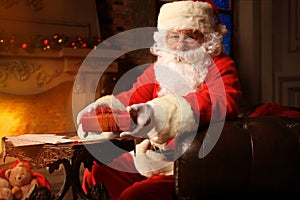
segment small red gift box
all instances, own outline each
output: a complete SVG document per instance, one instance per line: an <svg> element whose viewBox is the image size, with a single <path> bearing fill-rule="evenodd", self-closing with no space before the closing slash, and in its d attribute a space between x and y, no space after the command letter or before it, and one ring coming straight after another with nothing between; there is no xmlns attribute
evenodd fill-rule
<svg viewBox="0 0 300 200"><path fill-rule="evenodd" d="M82 128L84 132L115 132L130 131L130 127L131 122L130 115L128 111L112 110L110 108L106 107L101 107L97 109L95 110L97 111L93 111L84 115L81 119Z"/></svg>

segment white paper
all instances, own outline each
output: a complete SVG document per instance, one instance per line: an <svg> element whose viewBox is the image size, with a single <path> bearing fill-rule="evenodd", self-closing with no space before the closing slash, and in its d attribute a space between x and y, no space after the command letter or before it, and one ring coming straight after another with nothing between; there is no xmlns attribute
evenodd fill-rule
<svg viewBox="0 0 300 200"><path fill-rule="evenodd" d="M102 141L107 141L107 140L119 138L118 135L112 134L109 132L104 132L100 134L89 134L87 138L82 139L77 136L67 138L68 136L52 134L24 134L16 136L6 136L6 139L11 142L15 146L27 146L31 145L52 144L57 144L68 143L77 142L81 143L95 141L99 142Z"/></svg>
<svg viewBox="0 0 300 200"><path fill-rule="evenodd" d="M11 141L14 146L24 146L31 145L46 144L50 144L67 143L75 141L73 140L64 138L67 136L62 136L54 134L21 134L23 135L13 136L6 136L6 138L10 141Z"/></svg>

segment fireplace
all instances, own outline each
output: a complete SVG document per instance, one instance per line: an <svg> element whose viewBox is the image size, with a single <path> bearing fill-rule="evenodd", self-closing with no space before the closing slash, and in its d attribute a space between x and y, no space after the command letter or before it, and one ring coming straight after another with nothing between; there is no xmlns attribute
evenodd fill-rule
<svg viewBox="0 0 300 200"><path fill-rule="evenodd" d="M94 39L99 39L100 33L96 8L94 0L79 1L74 4L73 0L56 0L50 1L38 0L33 4L26 0L10 1L0 5L0 104L0 136L18 135L26 133L51 133L74 132L76 128L73 116L79 110L88 103L86 97L92 95L88 85L97 83L99 76L92 67L80 75L85 84L74 86L74 82L79 68L86 57L92 51L97 51L100 59L111 59L105 50L94 49L96 44ZM117 73L119 64L115 61L107 68L103 68L102 71ZM80 100L76 110L72 109L72 98L75 94Z"/></svg>
<svg viewBox="0 0 300 200"><path fill-rule="evenodd" d="M11 135L17 135L25 133L51 133L72 132L77 130L73 119L73 115L76 110L72 109L72 96L77 96L80 100L77 106L77 111L87 104L87 97L93 95L96 97L101 95L89 90L89 85L94 84L98 84L101 74L94 73L92 68L81 74L81 78L85 84L74 87L74 82L78 70L86 56L92 51L99 51L86 49L82 50L67 48L60 51L49 53L44 52L29 54L23 52L15 53L12 55L7 54L0 59L0 131L1 137ZM117 72L118 65L116 60L106 69L102 69L106 72ZM104 55L103 59L110 59ZM105 52L99 54L106 55Z"/></svg>

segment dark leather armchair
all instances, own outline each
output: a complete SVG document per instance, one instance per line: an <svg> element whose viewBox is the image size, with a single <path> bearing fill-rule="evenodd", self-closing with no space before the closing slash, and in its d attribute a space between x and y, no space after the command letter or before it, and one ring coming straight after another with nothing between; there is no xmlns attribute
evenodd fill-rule
<svg viewBox="0 0 300 200"><path fill-rule="evenodd" d="M210 199L217 196L228 197L241 197L238 199L245 199L245 197L258 197L262 195L274 196L283 195L286 197L299 191L300 187L300 145L299 141L300 133L300 118L294 118L274 116L262 116L260 117L245 117L230 121L226 121L222 130L220 137L212 150L203 158L199 158L199 153L206 131L205 129L201 129L195 137L191 135L187 134L177 138L176 143L176 152L182 154L175 162L175 191L178 199ZM218 127L218 122L213 125Z"/></svg>

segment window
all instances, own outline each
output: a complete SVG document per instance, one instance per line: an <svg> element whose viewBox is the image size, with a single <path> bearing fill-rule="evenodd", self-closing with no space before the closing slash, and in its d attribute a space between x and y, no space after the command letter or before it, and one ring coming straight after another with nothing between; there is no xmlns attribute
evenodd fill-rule
<svg viewBox="0 0 300 200"><path fill-rule="evenodd" d="M233 1L231 0L212 0L215 4L218 9L222 23L227 26L228 31L227 35L224 38L223 43L225 47L226 51L227 54L230 55L232 54L232 50L233 44L232 46L233 30Z"/></svg>

